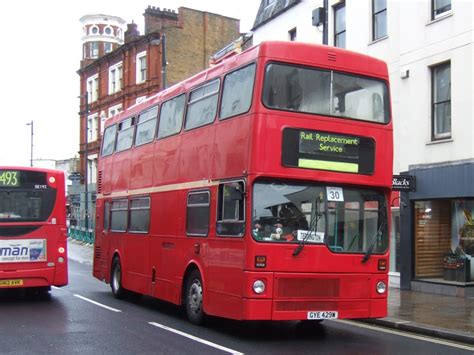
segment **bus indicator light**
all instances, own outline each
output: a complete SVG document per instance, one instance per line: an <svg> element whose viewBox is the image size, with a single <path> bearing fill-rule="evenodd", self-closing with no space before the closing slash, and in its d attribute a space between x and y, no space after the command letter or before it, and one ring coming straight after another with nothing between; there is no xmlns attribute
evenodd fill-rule
<svg viewBox="0 0 474 355"><path fill-rule="evenodd" d="M265 268L266 266L266 256L256 256L255 259L255 267L258 268Z"/></svg>
<svg viewBox="0 0 474 355"><path fill-rule="evenodd" d="M387 270L387 260L385 259L381 259L379 260L378 261L378 270L383 271Z"/></svg>

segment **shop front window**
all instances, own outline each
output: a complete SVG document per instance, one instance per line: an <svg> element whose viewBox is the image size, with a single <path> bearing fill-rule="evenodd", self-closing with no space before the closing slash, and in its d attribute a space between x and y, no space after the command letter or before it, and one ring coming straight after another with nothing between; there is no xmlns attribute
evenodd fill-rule
<svg viewBox="0 0 474 355"><path fill-rule="evenodd" d="M474 225L473 220L474 200L430 200L415 202L415 278L420 279L428 279L461 282L469 282L474 279Z"/></svg>
<svg viewBox="0 0 474 355"><path fill-rule="evenodd" d="M474 200L463 200L459 199L452 202L452 231L451 248L456 264L456 281L467 282L474 281ZM464 269L464 271L458 269Z"/></svg>
<svg viewBox="0 0 474 355"><path fill-rule="evenodd" d="M400 213L399 209L395 210L392 210L392 231L390 239L390 272L399 273L400 271Z"/></svg>

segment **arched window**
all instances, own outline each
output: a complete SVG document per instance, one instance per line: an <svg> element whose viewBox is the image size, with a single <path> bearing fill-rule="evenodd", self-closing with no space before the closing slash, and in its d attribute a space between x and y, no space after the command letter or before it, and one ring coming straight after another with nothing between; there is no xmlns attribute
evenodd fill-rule
<svg viewBox="0 0 474 355"><path fill-rule="evenodd" d="M89 34L95 35L99 34L99 30L98 26L94 25L93 24L90 28L89 26Z"/></svg>

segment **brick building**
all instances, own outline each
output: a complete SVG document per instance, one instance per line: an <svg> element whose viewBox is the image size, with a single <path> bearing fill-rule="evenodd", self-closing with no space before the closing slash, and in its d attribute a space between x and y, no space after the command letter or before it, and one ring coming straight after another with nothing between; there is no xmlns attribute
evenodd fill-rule
<svg viewBox="0 0 474 355"><path fill-rule="evenodd" d="M87 210L92 211L90 203L95 194L96 167L103 129L105 120L165 88L201 71L209 66L209 59L211 55L239 36L239 20L207 12L181 7L177 11L157 8L149 6L144 12L145 34L141 36L135 23L128 24L125 32L121 30L122 23L118 17L101 15L88 15L81 18L84 30L83 45L83 57L78 73L80 77L80 144L79 151L81 172L87 179L90 196ZM112 50L105 50L111 47L107 42L112 42Z"/></svg>

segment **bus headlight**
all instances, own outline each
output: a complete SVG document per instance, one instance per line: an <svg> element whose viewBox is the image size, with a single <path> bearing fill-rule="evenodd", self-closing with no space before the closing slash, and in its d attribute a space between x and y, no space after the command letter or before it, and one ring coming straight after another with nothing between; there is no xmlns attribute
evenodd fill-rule
<svg viewBox="0 0 474 355"><path fill-rule="evenodd" d="M58 260L59 263L63 263L64 262L64 258L63 257L59 257Z"/></svg>
<svg viewBox="0 0 474 355"><path fill-rule="evenodd" d="M379 281L376 286L377 293L382 294L384 294L386 291L386 286L385 282L381 281Z"/></svg>
<svg viewBox="0 0 474 355"><path fill-rule="evenodd" d="M265 290L265 283L261 280L256 280L253 284L253 291L257 294L262 294Z"/></svg>

